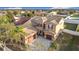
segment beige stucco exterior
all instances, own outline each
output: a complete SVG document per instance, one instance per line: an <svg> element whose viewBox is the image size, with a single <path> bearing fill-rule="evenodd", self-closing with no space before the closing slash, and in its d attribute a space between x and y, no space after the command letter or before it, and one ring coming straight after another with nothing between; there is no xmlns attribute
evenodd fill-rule
<svg viewBox="0 0 79 59"><path fill-rule="evenodd" d="M26 33L25 38L25 44L31 44L36 37L37 35L36 36L37 32L31 29L25 28L22 30Z"/></svg>
<svg viewBox="0 0 79 59"><path fill-rule="evenodd" d="M55 31L56 35L55 33L54 37L58 36L59 32L60 34L60 29L61 31L64 27L63 28L64 20L65 19L61 19L59 23L59 24L56 25Z"/></svg>
<svg viewBox="0 0 79 59"><path fill-rule="evenodd" d="M42 35L46 38L47 35L50 39L50 37L56 38L59 34L61 29L62 30L63 29L63 25L64 21L63 16L59 15L52 15L52 13L50 13L45 19L45 21L43 22L44 19L42 19L38 17L37 18L35 17L32 21L31 19L32 24L33 24L35 25L33 27L38 30L37 31L40 35L42 31ZM37 26L40 25L41 24L43 26ZM37 25L34 24L39 24ZM46 18L47 18L47 19L46 20Z"/></svg>

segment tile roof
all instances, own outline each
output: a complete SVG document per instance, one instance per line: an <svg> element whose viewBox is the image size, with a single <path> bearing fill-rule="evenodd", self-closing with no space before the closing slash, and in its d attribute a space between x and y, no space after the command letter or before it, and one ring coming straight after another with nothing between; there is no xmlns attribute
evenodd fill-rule
<svg viewBox="0 0 79 59"><path fill-rule="evenodd" d="M41 24L45 22L46 20L47 22L47 18L45 17L37 16L35 16L31 18L31 21Z"/></svg>
<svg viewBox="0 0 79 59"><path fill-rule="evenodd" d="M14 19L18 21L13 22L17 25L19 25L23 24L29 20L31 18L21 17L19 17L18 19Z"/></svg>
<svg viewBox="0 0 79 59"><path fill-rule="evenodd" d="M64 16L58 15L48 14L47 17L48 21L47 19L47 22L53 22L54 19L56 23L60 23L59 22L63 17Z"/></svg>

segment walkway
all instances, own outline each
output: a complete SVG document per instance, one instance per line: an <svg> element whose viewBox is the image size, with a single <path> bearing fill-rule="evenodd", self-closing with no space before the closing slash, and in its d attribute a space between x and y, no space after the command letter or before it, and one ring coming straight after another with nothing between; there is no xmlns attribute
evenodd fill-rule
<svg viewBox="0 0 79 59"><path fill-rule="evenodd" d="M70 20L72 19L68 20L70 19L65 19L64 22L67 23L75 24L79 24L79 20Z"/></svg>
<svg viewBox="0 0 79 59"><path fill-rule="evenodd" d="M74 31L66 29L63 29L63 32L67 33L72 35L79 36L79 32Z"/></svg>

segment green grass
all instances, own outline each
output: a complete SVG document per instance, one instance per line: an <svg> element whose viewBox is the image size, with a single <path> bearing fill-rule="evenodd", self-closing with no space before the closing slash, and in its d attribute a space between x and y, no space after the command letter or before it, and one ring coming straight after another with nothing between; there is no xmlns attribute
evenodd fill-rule
<svg viewBox="0 0 79 59"><path fill-rule="evenodd" d="M67 29L71 30L76 31L77 25L78 24L73 24L65 23L64 26L65 29Z"/></svg>
<svg viewBox="0 0 79 59"><path fill-rule="evenodd" d="M49 49L49 51L57 50L58 51L79 51L79 47L77 47L79 44L79 39L78 41L79 37L79 36L73 36L69 34L65 33L63 33L63 36L62 34L60 41L58 38L55 42L57 43L52 43ZM57 46L58 43L59 46Z"/></svg>
<svg viewBox="0 0 79 59"><path fill-rule="evenodd" d="M72 20L79 20L79 17L71 17Z"/></svg>
<svg viewBox="0 0 79 59"><path fill-rule="evenodd" d="M79 26L78 24L76 31L79 32Z"/></svg>
<svg viewBox="0 0 79 59"><path fill-rule="evenodd" d="M70 17L79 17L79 14L74 14Z"/></svg>
<svg viewBox="0 0 79 59"><path fill-rule="evenodd" d="M71 19L78 20L79 18L79 14L73 14L71 17Z"/></svg>

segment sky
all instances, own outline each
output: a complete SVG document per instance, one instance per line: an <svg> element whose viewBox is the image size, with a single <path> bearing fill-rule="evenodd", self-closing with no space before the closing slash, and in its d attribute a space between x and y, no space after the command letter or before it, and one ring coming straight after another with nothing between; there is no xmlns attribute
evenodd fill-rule
<svg viewBox="0 0 79 59"><path fill-rule="evenodd" d="M79 1L77 0L0 0L0 7L14 7L12 6L17 7L24 7L22 6L29 7L72 7L70 6L75 7L77 7L75 6L79 7Z"/></svg>

